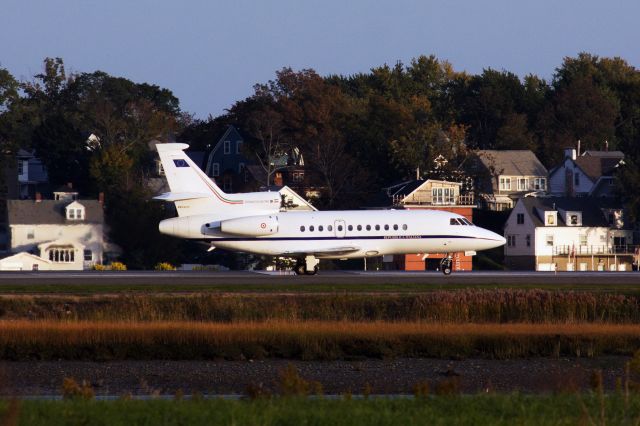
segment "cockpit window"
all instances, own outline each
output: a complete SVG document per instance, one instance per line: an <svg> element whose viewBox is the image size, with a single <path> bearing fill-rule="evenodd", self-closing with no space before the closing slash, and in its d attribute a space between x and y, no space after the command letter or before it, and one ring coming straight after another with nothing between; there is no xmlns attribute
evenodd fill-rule
<svg viewBox="0 0 640 426"><path fill-rule="evenodd" d="M470 226L474 226L472 225L474 224L467 219L465 218L460 219L466 224Z"/></svg>
<svg viewBox="0 0 640 426"><path fill-rule="evenodd" d="M460 225L460 224L456 218L451 218L450 221L450 225Z"/></svg>

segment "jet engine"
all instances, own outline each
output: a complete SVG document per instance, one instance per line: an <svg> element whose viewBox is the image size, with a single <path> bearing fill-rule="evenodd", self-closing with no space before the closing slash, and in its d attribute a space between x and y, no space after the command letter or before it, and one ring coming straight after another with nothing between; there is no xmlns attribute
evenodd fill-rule
<svg viewBox="0 0 640 426"><path fill-rule="evenodd" d="M261 236L272 235L278 232L278 218L274 215L265 215L261 216L253 216L223 220L220 224L220 230L224 233L245 236Z"/></svg>

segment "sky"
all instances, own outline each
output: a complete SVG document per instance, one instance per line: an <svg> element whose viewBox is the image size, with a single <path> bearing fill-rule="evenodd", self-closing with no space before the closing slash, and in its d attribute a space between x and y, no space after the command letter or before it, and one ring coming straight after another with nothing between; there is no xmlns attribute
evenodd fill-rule
<svg viewBox="0 0 640 426"><path fill-rule="evenodd" d="M452 63L454 70L480 74L484 68L504 69L522 76L532 73L549 80L564 58L584 51L601 56L619 56L640 69L640 2L611 0L421 0L225 0L3 0L0 4L0 67L8 69L17 79L29 80L41 70L44 57L63 57L67 72L91 72L99 70L140 83L145 82L170 89L180 100L181 108L201 119L222 114L224 110L253 93L253 85L273 79L276 71L284 67L315 69L321 75L359 73L384 64L409 63L414 57L433 54Z"/></svg>

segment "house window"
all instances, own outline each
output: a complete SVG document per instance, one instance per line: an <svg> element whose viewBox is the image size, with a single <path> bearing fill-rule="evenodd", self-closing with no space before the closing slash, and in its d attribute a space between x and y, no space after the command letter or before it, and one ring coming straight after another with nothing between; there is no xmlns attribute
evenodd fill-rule
<svg viewBox="0 0 640 426"><path fill-rule="evenodd" d="M56 263L71 263L75 261L75 250L71 248L67 249L49 249L49 260Z"/></svg>
<svg viewBox="0 0 640 426"><path fill-rule="evenodd" d="M580 175L577 171L574 176L574 184L575 186L579 186L580 184Z"/></svg>
<svg viewBox="0 0 640 426"><path fill-rule="evenodd" d="M524 224L524 214L522 213L518 213L517 216L517 224Z"/></svg>
<svg viewBox="0 0 640 426"><path fill-rule="evenodd" d="M554 236L552 235L547 235L546 238L546 246L553 246L554 244Z"/></svg>
<svg viewBox="0 0 640 426"><path fill-rule="evenodd" d="M231 150L231 142L229 141L224 141L224 154L230 154Z"/></svg>
<svg viewBox="0 0 640 426"><path fill-rule="evenodd" d="M157 164L157 172L159 176L164 176L165 174L164 168L163 167L162 162L158 161Z"/></svg>
<svg viewBox="0 0 640 426"><path fill-rule="evenodd" d="M293 182L302 182L304 179L304 172L293 172L292 176Z"/></svg>
<svg viewBox="0 0 640 426"><path fill-rule="evenodd" d="M519 178L518 181L518 190L520 191L524 191L528 189L528 179L524 178Z"/></svg>
<svg viewBox="0 0 640 426"><path fill-rule="evenodd" d="M587 244L587 235L585 234L580 234L579 237L579 244L582 246L586 246Z"/></svg>
<svg viewBox="0 0 640 426"><path fill-rule="evenodd" d="M511 178L507 177L500 177L500 190L504 190L508 191L511 190Z"/></svg>
<svg viewBox="0 0 640 426"><path fill-rule="evenodd" d="M432 188L432 204L442 205L445 204L454 204L455 193L453 188Z"/></svg>
<svg viewBox="0 0 640 426"><path fill-rule="evenodd" d="M75 209L69 209L67 217L69 218L67 219L75 219Z"/></svg>
<svg viewBox="0 0 640 426"><path fill-rule="evenodd" d="M245 164L243 163L239 163L238 166L238 173L240 173L240 174L244 171L245 167Z"/></svg>
<svg viewBox="0 0 640 426"><path fill-rule="evenodd" d="M516 236L514 235L507 235L507 245L510 247L515 247L516 245Z"/></svg>
<svg viewBox="0 0 640 426"><path fill-rule="evenodd" d="M242 150L243 142L241 141L237 141L236 144L236 154L241 154Z"/></svg>
<svg viewBox="0 0 640 426"><path fill-rule="evenodd" d="M85 249L84 252L84 261L92 261L93 259L92 251L88 249Z"/></svg>
<svg viewBox="0 0 640 426"><path fill-rule="evenodd" d="M574 225L575 226L579 224L578 219L578 215L576 214L571 214L569 220L570 218L570 225Z"/></svg>
<svg viewBox="0 0 640 426"><path fill-rule="evenodd" d="M220 174L220 164L218 163L213 163L212 168L212 174L214 177L218 177Z"/></svg>
<svg viewBox="0 0 640 426"><path fill-rule="evenodd" d="M534 183L534 189L537 190L542 190L542 191L546 190L546 178L535 178Z"/></svg>
<svg viewBox="0 0 640 426"><path fill-rule="evenodd" d="M84 209L80 208L67 208L66 211L68 220L80 220L84 219Z"/></svg>
<svg viewBox="0 0 640 426"><path fill-rule="evenodd" d="M34 236L35 232L33 228L27 230L27 239L34 239Z"/></svg>
<svg viewBox="0 0 640 426"><path fill-rule="evenodd" d="M526 246L529 247L531 246L531 236L532 235L528 234L526 236Z"/></svg>
<svg viewBox="0 0 640 426"><path fill-rule="evenodd" d="M24 172L24 162L22 160L18 160L18 175L22 175Z"/></svg>
<svg viewBox="0 0 640 426"><path fill-rule="evenodd" d="M547 215L547 225L554 225L555 223L555 213L552 213Z"/></svg>

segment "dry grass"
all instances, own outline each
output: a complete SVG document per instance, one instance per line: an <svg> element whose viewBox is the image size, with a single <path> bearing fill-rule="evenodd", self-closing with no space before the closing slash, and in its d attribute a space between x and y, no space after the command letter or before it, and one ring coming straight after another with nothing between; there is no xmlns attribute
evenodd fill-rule
<svg viewBox="0 0 640 426"><path fill-rule="evenodd" d="M640 325L587 323L581 324L472 324L405 322L308 321L304 322L278 321L223 323L185 322L116 322L0 321L0 358L7 359L195 359L219 358L234 359L272 357L299 359L328 359L361 357L425 356L429 357L478 356L497 358L564 355L591 356L602 354L630 354L640 346Z"/></svg>
<svg viewBox="0 0 640 426"><path fill-rule="evenodd" d="M0 297L0 319L47 319L121 321L197 321L230 322L282 320L293 321L419 321L468 323L543 322L593 322L640 323L640 299L636 296L595 293L536 290L468 290L438 291L414 295L382 294L363 295L344 293L316 295L295 294L281 295L224 295L216 294L170 295L64 296L44 296Z"/></svg>

